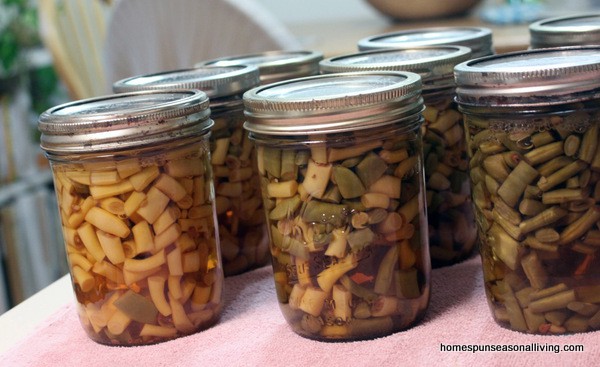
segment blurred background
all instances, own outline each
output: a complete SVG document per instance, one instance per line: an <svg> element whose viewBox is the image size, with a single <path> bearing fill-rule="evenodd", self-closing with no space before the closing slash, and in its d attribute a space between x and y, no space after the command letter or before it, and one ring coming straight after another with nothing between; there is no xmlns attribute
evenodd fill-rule
<svg viewBox="0 0 600 367"><path fill-rule="evenodd" d="M204 59L239 54L244 44L223 41L239 38L240 24L213 24L210 18L219 12L223 3L238 7L248 19L263 25L265 36L271 36L283 48L300 48L322 51L326 56L356 51L356 43L360 38L393 30L441 25L474 25L490 27L498 38L499 52L528 47L527 24L535 20L553 16L593 11L600 9L600 0L571 0L567 3L556 0L318 0L169 0L168 5L183 12L194 2L194 6L205 5L207 9L184 19L177 11L159 13L173 18L162 21L152 9L164 0L0 0L0 314L27 298L68 272L49 168L39 148L39 136L36 125L39 114L50 107L70 100L90 97L110 92L110 71L128 55L133 62L142 61L138 54L127 55L134 52L154 51L159 55L169 53L164 48L172 42L180 53L192 49L199 52L190 59L180 58L178 66L192 65ZM127 38L132 28L146 26L159 37L173 27L187 27L185 20L196 27L192 32L178 28L166 38L167 42L140 42ZM137 17L120 16L126 11L134 11ZM257 43L253 52L268 51ZM214 47L226 43L232 46L228 49ZM167 70L174 64L159 64ZM141 46L153 50L139 50ZM198 37L202 32L209 37Z"/></svg>

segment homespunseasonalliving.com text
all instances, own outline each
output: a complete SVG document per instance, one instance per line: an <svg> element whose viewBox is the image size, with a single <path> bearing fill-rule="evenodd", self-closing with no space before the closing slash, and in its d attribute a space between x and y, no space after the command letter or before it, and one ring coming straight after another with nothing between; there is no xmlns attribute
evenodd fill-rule
<svg viewBox="0 0 600 367"><path fill-rule="evenodd" d="M440 343L440 352L469 352L473 353L482 352L551 352L555 353L566 352L584 352L584 346L576 344L573 345L569 344L562 345L533 343L520 345L518 344L447 344Z"/></svg>

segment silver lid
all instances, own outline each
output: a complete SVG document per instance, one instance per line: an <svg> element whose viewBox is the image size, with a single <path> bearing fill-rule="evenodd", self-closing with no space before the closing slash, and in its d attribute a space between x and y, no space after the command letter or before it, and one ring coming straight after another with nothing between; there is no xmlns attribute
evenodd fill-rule
<svg viewBox="0 0 600 367"><path fill-rule="evenodd" d="M252 89L244 94L245 113L247 118L244 127L251 132L272 135L288 135L332 133L363 129L395 123L404 118L419 115L423 108L423 101L421 97L421 79L418 74L407 72L379 71L320 75L276 83ZM414 120L408 128L414 128Z"/></svg>
<svg viewBox="0 0 600 367"><path fill-rule="evenodd" d="M529 26L530 38L530 44L532 48L552 47L563 46L600 44L600 13L594 14L585 14L557 17L545 19L533 23Z"/></svg>
<svg viewBox="0 0 600 367"><path fill-rule="evenodd" d="M213 122L210 118L209 100L206 94L198 90L167 90L163 91L148 91L118 94L76 101L59 105L44 112L39 119L38 127L41 132L41 148L51 154L94 153L145 147L160 143L183 139L205 133L212 127Z"/></svg>
<svg viewBox="0 0 600 367"><path fill-rule="evenodd" d="M410 48L422 46L441 45L456 45L470 47L473 58L490 55L494 54L492 43L492 33L490 29L482 27L433 27L429 28L412 29L377 35L364 38L358 41L358 50L363 51L388 48Z"/></svg>
<svg viewBox="0 0 600 367"><path fill-rule="evenodd" d="M457 100L460 104L476 106L538 106L562 104L597 98L600 85L600 46L583 46L577 47L550 48L516 52L486 57L468 61L455 66L456 91Z"/></svg>
<svg viewBox="0 0 600 367"><path fill-rule="evenodd" d="M298 51L269 51L261 53L245 54L225 57L199 62L195 67L209 66L207 65L220 66L243 65L252 65L258 67L260 75L261 84L267 84L288 79L315 75L319 73L319 61L323 59L323 54L315 51L300 50Z"/></svg>
<svg viewBox="0 0 600 367"><path fill-rule="evenodd" d="M131 77L118 81L113 84L113 91L117 93L147 90L166 89L199 89L206 93L211 100L241 94L249 89L259 85L259 74L258 70L255 66L245 65L231 65L229 66L209 66L190 69L175 70Z"/></svg>
<svg viewBox="0 0 600 367"><path fill-rule="evenodd" d="M461 46L442 45L438 46L426 46L415 48L374 50L332 57L321 61L319 65L322 73L333 73L363 71L407 71L417 73L421 76L424 88L431 87L442 88L454 86L454 66L471 58L471 52L469 48Z"/></svg>

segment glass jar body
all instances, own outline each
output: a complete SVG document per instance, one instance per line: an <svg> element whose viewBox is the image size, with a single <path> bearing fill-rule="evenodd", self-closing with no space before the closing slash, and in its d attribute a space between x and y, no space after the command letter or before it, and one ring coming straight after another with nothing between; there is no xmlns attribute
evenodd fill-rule
<svg viewBox="0 0 600 367"><path fill-rule="evenodd" d="M208 134L187 141L156 146L151 148L105 153L93 153L65 156L48 155L51 163L69 266L80 321L90 338L102 344L126 346L152 344L190 334L209 327L218 321L222 309L221 299L223 277L217 233Z"/></svg>
<svg viewBox="0 0 600 367"><path fill-rule="evenodd" d="M390 334L409 327L421 319L428 305L430 289L430 273L422 151L422 138L418 129L400 134L389 126L365 131L280 138L254 134L257 146L257 161L270 237L270 246L277 294L281 310L288 323L297 334L311 339L335 341L368 339Z"/></svg>
<svg viewBox="0 0 600 367"><path fill-rule="evenodd" d="M256 155L253 141L249 139L248 134L243 128L244 117L242 106L221 111L216 111L212 116L215 122L212 132L211 141L211 162L213 168L221 251L225 276L238 274L267 264L269 260L268 238L267 227L262 206L262 201L259 177L256 171Z"/></svg>
<svg viewBox="0 0 600 367"><path fill-rule="evenodd" d="M583 332L600 328L600 300L597 295L600 288L600 275L595 238L600 234L597 225L600 215L600 151L598 143L600 116L597 100L585 102L537 108L508 108L500 109L464 107L469 150L472 193L480 242L486 292L494 319L502 326L517 331L539 334L554 334Z"/></svg>
<svg viewBox="0 0 600 367"><path fill-rule="evenodd" d="M475 224L471 199L471 190L468 172L469 164L467 153L463 119L462 115L453 101L454 93L454 88L443 90L427 92L423 93L426 108L423 114L425 121L422 127L423 132L424 170L426 177L430 250L433 268L454 264L463 260L472 254L477 242L477 230Z"/></svg>

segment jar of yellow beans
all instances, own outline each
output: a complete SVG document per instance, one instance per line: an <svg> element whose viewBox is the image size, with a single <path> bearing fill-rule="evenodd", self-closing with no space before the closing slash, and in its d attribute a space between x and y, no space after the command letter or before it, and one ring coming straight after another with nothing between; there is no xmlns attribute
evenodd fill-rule
<svg viewBox="0 0 600 367"><path fill-rule="evenodd" d="M128 346L155 343L194 333L215 324L220 316L223 276L218 239L208 137L213 122L210 118L209 97L196 89L156 92L138 92L70 102L50 109L40 116L41 145L51 164L69 267L80 321L90 338L101 344Z"/></svg>

